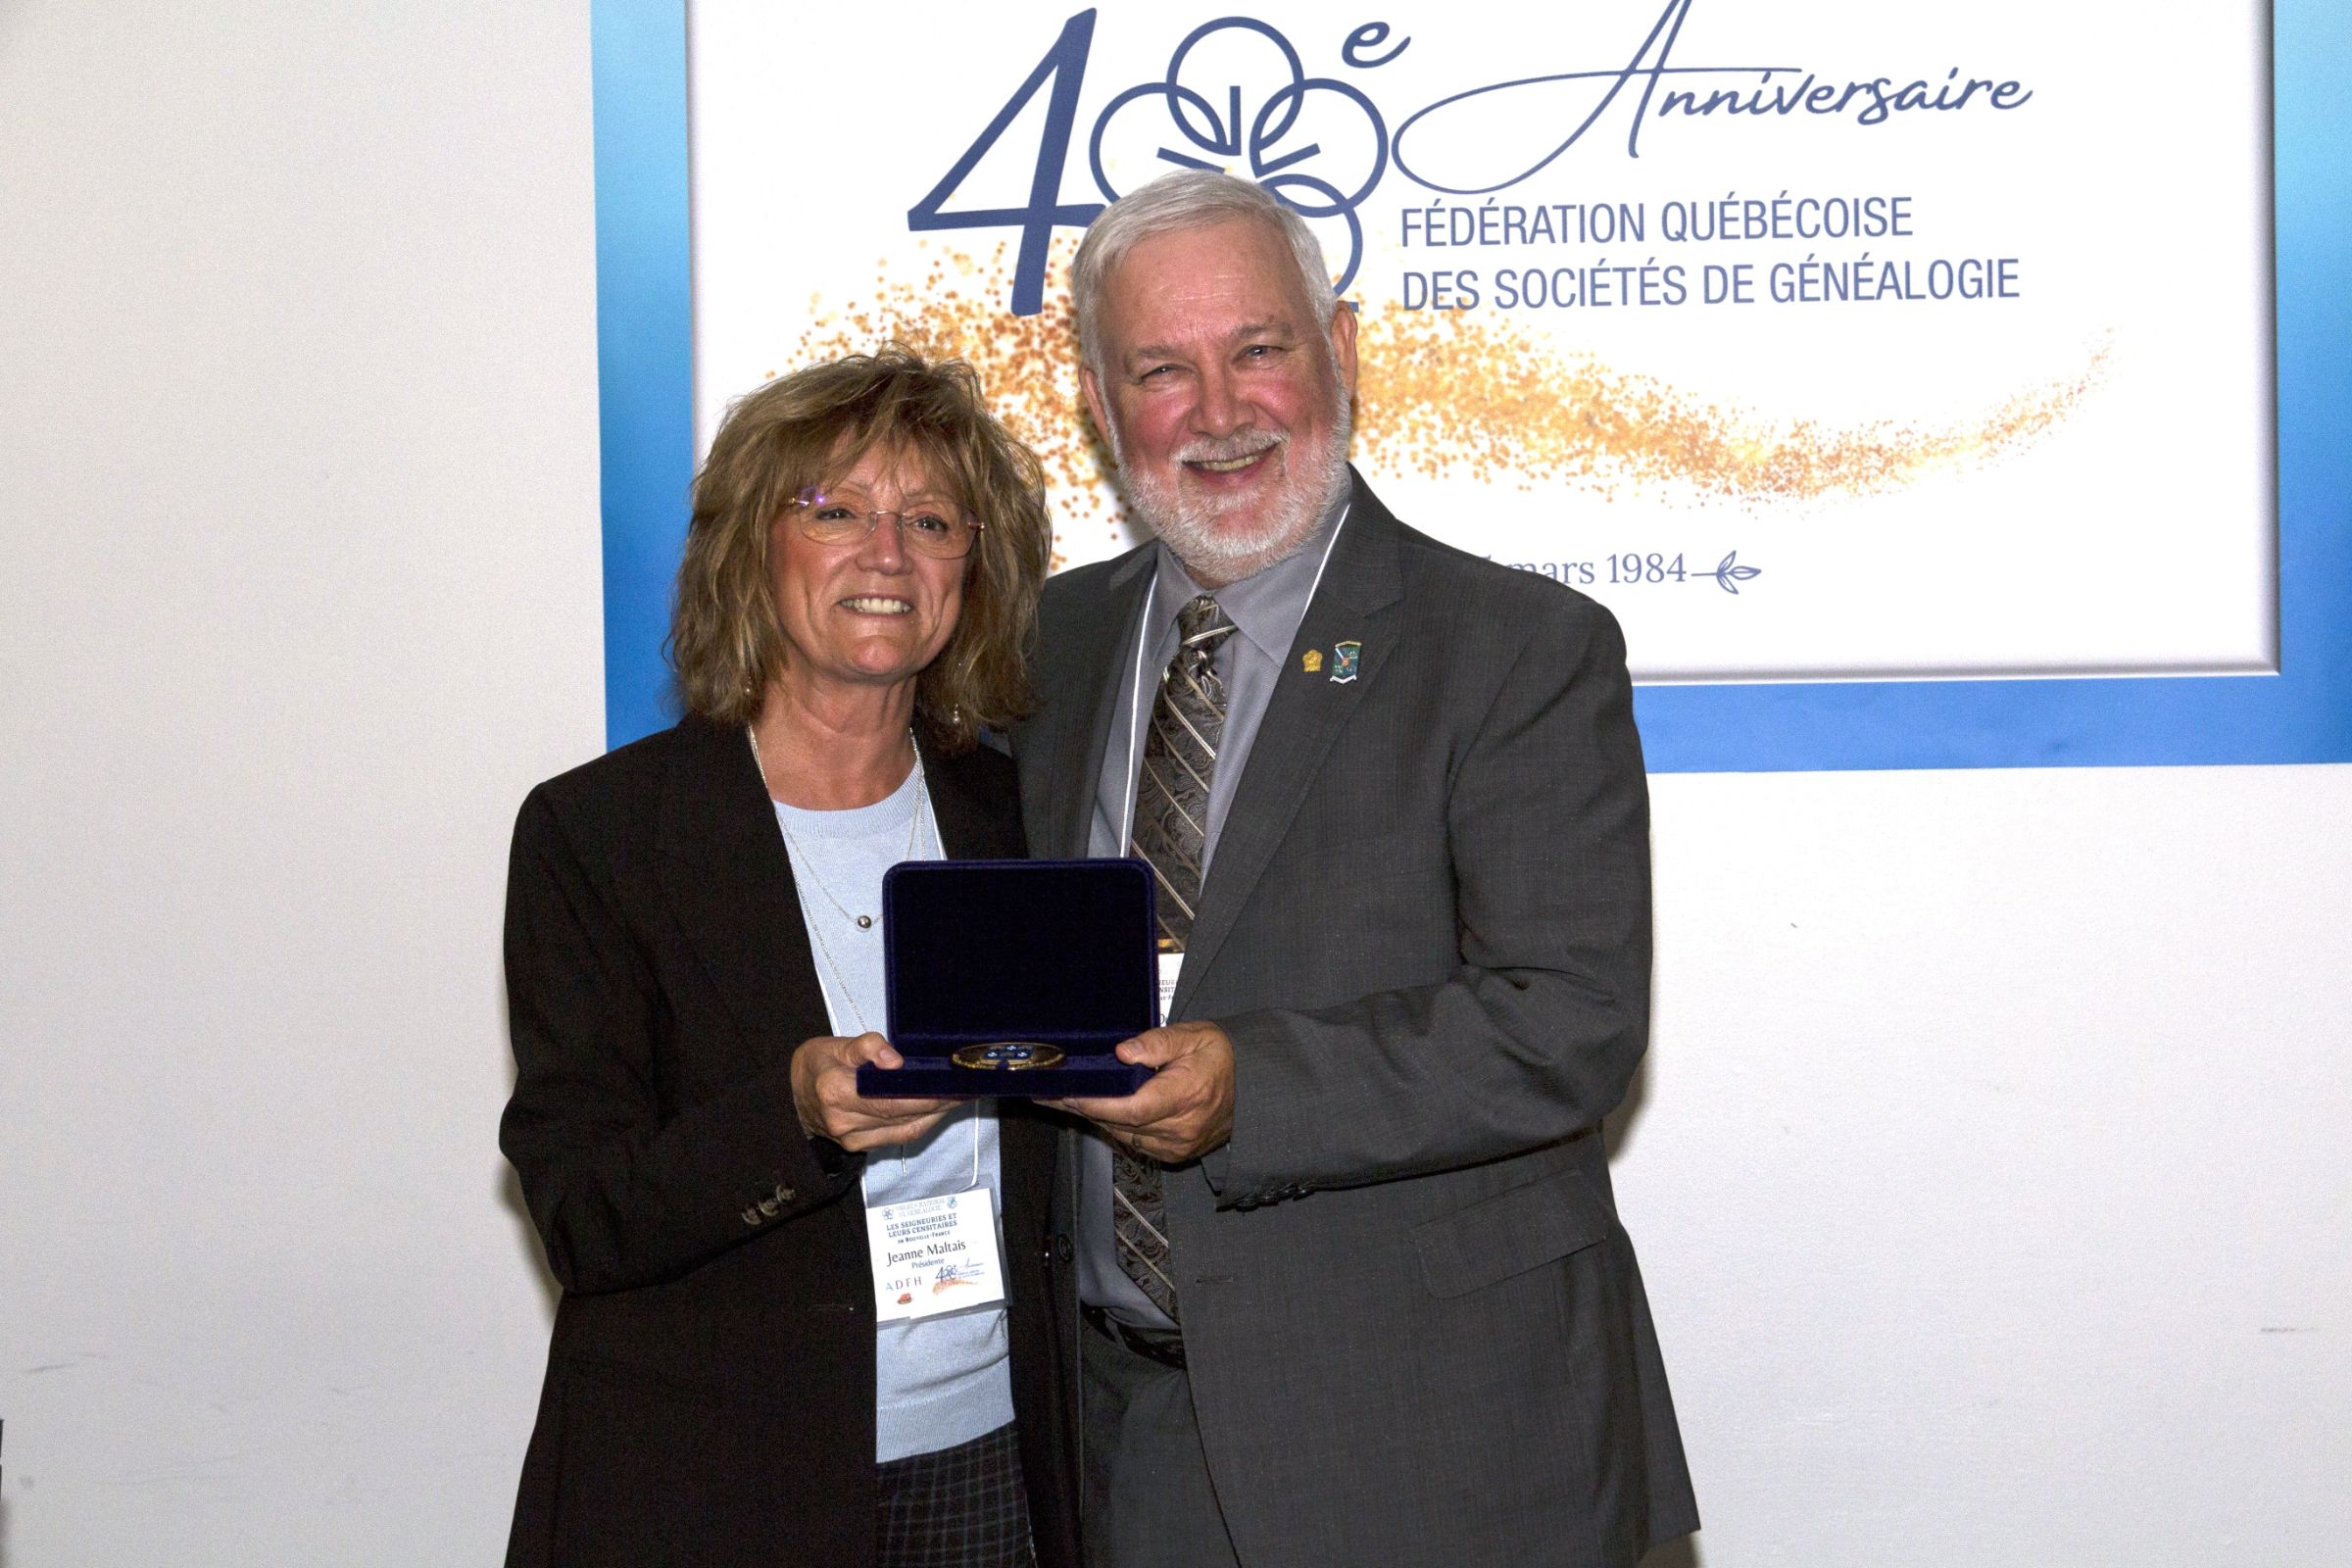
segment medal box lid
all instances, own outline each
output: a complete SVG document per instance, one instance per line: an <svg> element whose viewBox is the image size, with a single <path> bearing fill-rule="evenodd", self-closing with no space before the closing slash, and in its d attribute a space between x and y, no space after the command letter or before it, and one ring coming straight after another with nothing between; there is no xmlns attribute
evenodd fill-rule
<svg viewBox="0 0 2352 1568"><path fill-rule="evenodd" d="M1157 1023L1154 890L1150 866L1134 858L1060 860L903 862L884 875L883 911L889 1040L908 1063L897 1072L860 1069L860 1091L869 1094L924 1094L1091 1095L1131 1093L1151 1072L1115 1061L1111 1048ZM957 1068L947 1061L959 1047L1004 1041L1035 1042L1058 1048L1066 1056L1058 1066L1016 1071Z"/></svg>

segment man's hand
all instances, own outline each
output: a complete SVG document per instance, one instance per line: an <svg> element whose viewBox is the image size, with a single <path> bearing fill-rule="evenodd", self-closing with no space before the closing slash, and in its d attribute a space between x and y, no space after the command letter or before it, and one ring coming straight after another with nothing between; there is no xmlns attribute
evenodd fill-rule
<svg viewBox="0 0 2352 1568"><path fill-rule="evenodd" d="M1108 1137L1146 1156L1169 1164L1193 1159L1222 1147L1231 1138L1235 1096L1235 1067L1232 1042L1221 1028L1212 1022L1187 1022L1152 1029L1117 1046L1115 1054L1122 1062L1157 1067L1157 1073L1131 1097L1071 1099L1048 1102L1094 1121Z"/></svg>
<svg viewBox="0 0 2352 1568"><path fill-rule="evenodd" d="M868 1032L856 1038L817 1037L805 1041L795 1052L790 1068L796 1107L803 1130L810 1136L822 1136L853 1152L912 1142L925 1135L956 1102L943 1100L866 1099L857 1092L856 1070L862 1061L893 1069L903 1066L903 1058L880 1033Z"/></svg>

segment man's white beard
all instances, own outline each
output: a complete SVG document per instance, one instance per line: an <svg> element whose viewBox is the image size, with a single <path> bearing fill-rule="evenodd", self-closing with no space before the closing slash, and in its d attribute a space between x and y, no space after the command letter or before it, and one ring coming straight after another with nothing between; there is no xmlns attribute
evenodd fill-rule
<svg viewBox="0 0 2352 1568"><path fill-rule="evenodd" d="M1285 466L1285 481L1256 527L1219 526L1224 511L1205 499L1180 497L1177 482L1127 466L1115 426L1108 434L1121 489L1133 514L1162 539L1197 577L1229 584L1254 574L1298 552L1312 534L1318 521L1347 481L1346 457L1351 429L1351 411L1343 395L1329 439L1318 452L1301 452L1288 436L1274 437L1278 449L1259 461L1281 461ZM1267 443L1268 433L1248 427L1222 439L1196 441L1176 453L1176 463L1224 461L1255 451Z"/></svg>

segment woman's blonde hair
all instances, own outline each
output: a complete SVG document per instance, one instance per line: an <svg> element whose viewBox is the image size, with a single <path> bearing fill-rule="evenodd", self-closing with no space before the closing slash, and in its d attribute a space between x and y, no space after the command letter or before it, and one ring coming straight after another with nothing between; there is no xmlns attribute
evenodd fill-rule
<svg viewBox="0 0 2352 1568"><path fill-rule="evenodd" d="M725 723L747 723L757 712L768 681L782 668L784 650L768 566L772 525L789 500L808 487L836 481L873 448L902 448L923 460L982 526L967 564L959 617L945 649L917 680L916 714L928 740L951 755L971 748L983 728L1004 728L1032 706L1024 658L1050 558L1051 532L1039 461L988 413L975 372L960 361L931 362L896 344L870 356L853 356L775 379L732 404L698 475L667 647L682 702L692 711Z"/></svg>

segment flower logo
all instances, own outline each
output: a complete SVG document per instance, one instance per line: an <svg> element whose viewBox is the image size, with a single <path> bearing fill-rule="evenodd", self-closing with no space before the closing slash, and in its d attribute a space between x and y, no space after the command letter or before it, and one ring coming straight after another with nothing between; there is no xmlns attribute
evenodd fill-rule
<svg viewBox="0 0 2352 1568"><path fill-rule="evenodd" d="M1298 52L1281 32L1265 23L1237 16L1199 26L1176 47L1163 79L1131 86L1111 99L1096 122L1088 152L1095 181L1108 201L1173 167L1223 171L1253 179L1309 221L1341 220L1348 236L1347 262L1334 286L1343 292L1352 280L1362 258L1362 227L1355 211L1378 184L1388 166L1388 131L1376 107L1359 89L1333 77L1306 77ZM1175 135L1151 117L1123 113L1152 99L1161 104Z"/></svg>

